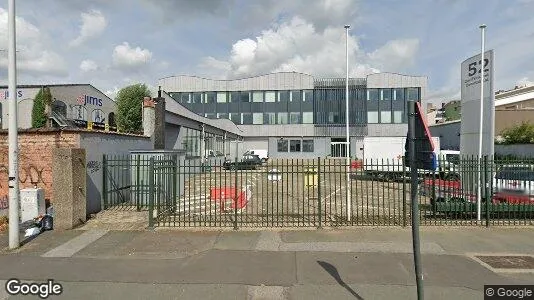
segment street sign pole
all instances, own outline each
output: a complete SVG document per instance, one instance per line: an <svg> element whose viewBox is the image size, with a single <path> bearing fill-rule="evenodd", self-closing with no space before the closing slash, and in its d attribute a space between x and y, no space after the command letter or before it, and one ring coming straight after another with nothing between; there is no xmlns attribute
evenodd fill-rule
<svg viewBox="0 0 534 300"><path fill-rule="evenodd" d="M418 178L415 148L416 113L415 109L416 103L415 101L408 101L408 113L409 117L408 132L409 146L408 150L411 175L411 192L410 190L411 206L412 232L414 260L418 300L424 299L423 282L422 269L420 251L419 226L419 206L417 194L418 182Z"/></svg>
<svg viewBox="0 0 534 300"><path fill-rule="evenodd" d="M480 97L480 108L479 131L478 152L477 163L476 161L478 167L477 172L478 176L477 177L477 221L481 221L481 184L482 186L481 178L482 180L481 171L482 154L483 128L484 106L484 73L485 68L484 64L485 40L485 31L486 25L482 24L479 28L481 29L481 66Z"/></svg>

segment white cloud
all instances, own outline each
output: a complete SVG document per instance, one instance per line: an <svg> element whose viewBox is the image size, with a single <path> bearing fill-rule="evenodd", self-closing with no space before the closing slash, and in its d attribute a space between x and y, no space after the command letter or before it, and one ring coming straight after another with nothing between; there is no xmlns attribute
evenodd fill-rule
<svg viewBox="0 0 534 300"><path fill-rule="evenodd" d="M532 86L534 85L534 81L529 80L529 78L528 77L525 77L521 78L521 79L517 81L517 85L522 87L527 86Z"/></svg>
<svg viewBox="0 0 534 300"><path fill-rule="evenodd" d="M208 69L207 73L224 73L224 77L235 78L258 75L272 72L289 71L301 72L319 76L341 76L345 74L345 30L341 27L327 27L321 32L317 31L313 25L300 17L294 17L291 21L273 25L270 29L263 31L256 39L246 38L234 43L228 59L224 60L219 60L212 57L205 57L199 67ZM389 71L398 71L413 64L419 45L418 39L394 40L387 43L382 47L371 53L367 53L360 48L357 36L349 35L348 43L350 76L363 77L371 73L379 72L379 68Z"/></svg>
<svg viewBox="0 0 534 300"><path fill-rule="evenodd" d="M63 58L58 54L51 50L46 43L46 35L40 32L39 28L24 19L20 17L16 17L17 43L17 69L23 73L59 75L62 76L67 74L67 68ZM8 49L7 25L8 19L8 12L4 9L0 7L0 49ZM7 68L7 53L0 53L0 68Z"/></svg>
<svg viewBox="0 0 534 300"><path fill-rule="evenodd" d="M386 68L390 71L395 71L413 65L419 48L419 39L400 39L398 40L392 40L388 42L383 46L369 54L369 56L373 62L381 68Z"/></svg>
<svg viewBox="0 0 534 300"><path fill-rule="evenodd" d="M117 95L120 90L117 86L114 86L112 89L108 90L107 90L103 93L110 98L113 99L115 99Z"/></svg>
<svg viewBox="0 0 534 300"><path fill-rule="evenodd" d="M94 61L90 60L83 60L80 65L80 69L84 72L88 72L97 70L98 68L98 66Z"/></svg>
<svg viewBox="0 0 534 300"><path fill-rule="evenodd" d="M140 47L132 48L126 41L124 43L115 47L112 56L114 65L119 68L126 69L134 69L139 68L148 63L148 62L152 57L152 52L147 49L141 49Z"/></svg>
<svg viewBox="0 0 534 300"><path fill-rule="evenodd" d="M87 41L96 37L102 34L105 29L107 25L107 21L104 15L100 11L96 10L90 10L92 11L81 13L82 23L80 27L80 33L78 37L70 42L70 46L76 47L81 45Z"/></svg>

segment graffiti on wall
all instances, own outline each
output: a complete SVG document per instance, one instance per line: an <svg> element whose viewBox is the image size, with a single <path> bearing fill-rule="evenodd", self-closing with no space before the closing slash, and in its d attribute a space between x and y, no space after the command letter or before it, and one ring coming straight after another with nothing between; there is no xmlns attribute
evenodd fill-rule
<svg viewBox="0 0 534 300"><path fill-rule="evenodd" d="M8 196L6 195L2 197L0 197L0 210L4 209L8 209L9 207L9 203Z"/></svg>
<svg viewBox="0 0 534 300"><path fill-rule="evenodd" d="M91 172L89 173L94 173L99 171L101 168L101 162L99 161L88 161L87 164L87 170Z"/></svg>
<svg viewBox="0 0 534 300"><path fill-rule="evenodd" d="M43 176L43 172L44 168L36 166L32 164L19 168L19 183L30 183L34 185L41 183L44 183ZM0 174L5 173L7 177L9 172L7 165L0 165ZM0 189L2 186L3 182L0 180Z"/></svg>

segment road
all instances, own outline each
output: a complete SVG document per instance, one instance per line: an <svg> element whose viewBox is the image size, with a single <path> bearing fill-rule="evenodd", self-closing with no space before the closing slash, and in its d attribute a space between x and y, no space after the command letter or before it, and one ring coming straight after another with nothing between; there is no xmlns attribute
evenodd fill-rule
<svg viewBox="0 0 534 300"><path fill-rule="evenodd" d="M45 232L16 251L6 251L7 237L0 233L0 281L4 282L11 278L42 282L50 278L63 285L64 293L57 299L415 299L415 289L411 250L410 230L401 228L368 228L344 230L267 231L198 231L192 232L164 230L148 231L112 231L100 229ZM531 254L534 247L534 231L530 228L459 228L431 227L421 229L426 299L483 299L483 284L534 284L534 266L524 266L532 269L501 270L490 268L479 261L474 255ZM18 299L6 294L5 290L0 290L0 299Z"/></svg>

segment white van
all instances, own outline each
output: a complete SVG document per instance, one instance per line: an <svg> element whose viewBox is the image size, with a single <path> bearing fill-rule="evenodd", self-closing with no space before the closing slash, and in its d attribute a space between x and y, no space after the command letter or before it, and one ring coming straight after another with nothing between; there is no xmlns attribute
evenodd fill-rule
<svg viewBox="0 0 534 300"><path fill-rule="evenodd" d="M249 149L251 150L247 150L243 155L243 156L250 155L257 155L262 161L263 162L267 162L268 158L268 152L267 150L259 149Z"/></svg>

